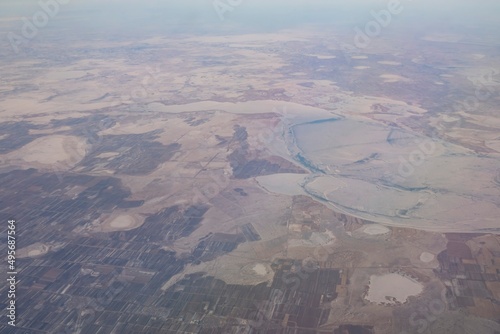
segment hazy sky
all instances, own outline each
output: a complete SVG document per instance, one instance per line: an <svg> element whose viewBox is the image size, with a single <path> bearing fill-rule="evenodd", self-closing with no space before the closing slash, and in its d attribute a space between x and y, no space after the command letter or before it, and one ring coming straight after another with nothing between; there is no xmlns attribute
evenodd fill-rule
<svg viewBox="0 0 500 334"><path fill-rule="evenodd" d="M66 0L67 4L61 6L66 10L83 9L105 12L112 15L134 16L146 13L152 10L167 16L171 16L181 13L187 17L202 15L206 20L219 19L214 8L214 3L225 4L240 2L242 4L234 6L234 10L227 15L227 19L250 19L257 20L261 17L273 17L277 19L282 19L291 13L294 17L315 18L311 15L336 17L340 14L347 15L353 19L366 17L371 10L380 10L387 6L391 0L252 0ZM401 4L406 10L432 17L445 14L462 19L479 18L495 19L499 16L500 2L495 0L480 0L476 1L464 0L400 0ZM36 11L39 7L39 0L0 0L0 16L19 15L28 16ZM44 2L49 2L55 0L40 0Z"/></svg>
<svg viewBox="0 0 500 334"><path fill-rule="evenodd" d="M60 12L50 21L48 26L57 27L62 24L63 28L81 32L118 31L142 31L152 33L156 30L160 33L168 31L192 33L196 32L239 29L262 31L299 27L303 24L325 23L344 26L348 29L357 25L363 25L373 19L371 12L387 9L390 0L241 0L239 5L231 6L230 2L238 4L238 0L64 0L69 2L60 6ZM444 30L468 29L473 26L493 24L499 26L500 1L492 0L479 0L475 2L468 0L400 0L403 11L393 18L401 25L406 25L424 29L428 26L439 27ZM22 24L21 17L30 18L41 9L38 0L0 0L0 32L5 35L9 30L20 31ZM223 13L223 21L213 4L232 9ZM46 2L57 0L40 0Z"/></svg>

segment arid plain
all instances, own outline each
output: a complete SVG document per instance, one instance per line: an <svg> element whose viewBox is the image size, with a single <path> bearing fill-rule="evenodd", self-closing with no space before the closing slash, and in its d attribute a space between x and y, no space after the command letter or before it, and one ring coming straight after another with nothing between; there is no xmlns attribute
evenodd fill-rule
<svg viewBox="0 0 500 334"><path fill-rule="evenodd" d="M384 36L366 50L353 48L351 32L310 28L280 32L207 36L130 38L126 41L83 41L53 44L35 40L27 51L1 62L0 101L0 178L2 185L0 216L18 220L19 294L19 328L37 333L60 333L66 330L101 333L445 333L500 333L500 120L499 113L500 58L495 44L477 44L473 36ZM61 57L32 56L34 49L47 50ZM98 296L114 291L105 303ZM0 323L1 332L11 329Z"/></svg>

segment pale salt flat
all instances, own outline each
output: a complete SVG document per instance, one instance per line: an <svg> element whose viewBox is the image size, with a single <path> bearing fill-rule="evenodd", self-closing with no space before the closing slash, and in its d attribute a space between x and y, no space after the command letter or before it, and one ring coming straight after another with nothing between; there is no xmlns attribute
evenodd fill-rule
<svg viewBox="0 0 500 334"><path fill-rule="evenodd" d="M471 54L471 57L475 60L479 60L485 58L483 57L487 57L483 54Z"/></svg>
<svg viewBox="0 0 500 334"><path fill-rule="evenodd" d="M70 67L68 68L62 68L58 70L47 73L43 78L45 80L51 81L55 81L71 79L75 79L83 77L87 74L85 71L75 71L69 70L72 68Z"/></svg>
<svg viewBox="0 0 500 334"><path fill-rule="evenodd" d="M411 80L402 76L393 74L383 74L379 77L382 78L384 83L388 83L405 82L411 82Z"/></svg>
<svg viewBox="0 0 500 334"><path fill-rule="evenodd" d="M257 264L252 268L254 272L258 275L263 276L267 275L268 272L265 265L261 264Z"/></svg>
<svg viewBox="0 0 500 334"><path fill-rule="evenodd" d="M46 246L48 245L37 243L36 244L26 247L26 249L22 249L18 250L17 255L18 258L31 257L36 257L42 255L44 255L48 253L50 249L50 247Z"/></svg>
<svg viewBox="0 0 500 334"><path fill-rule="evenodd" d="M307 183L307 189L314 189L315 194L321 194L321 197L325 198L329 198L330 193L338 191L347 187L347 183L342 180L342 179L330 177L322 177L320 176Z"/></svg>
<svg viewBox="0 0 500 334"><path fill-rule="evenodd" d="M126 231L132 230L139 227L144 223L144 219L139 216L135 214L116 214L109 217L102 223L98 221L94 222L92 230L97 231L105 232Z"/></svg>
<svg viewBox="0 0 500 334"><path fill-rule="evenodd" d="M415 296L419 294L423 291L423 285L414 280L396 273L389 273L381 276L373 275L370 278L369 289L365 298L370 301L378 304L385 303L394 305L396 302L403 303L411 296Z"/></svg>
<svg viewBox="0 0 500 334"><path fill-rule="evenodd" d="M328 55L312 54L308 54L308 56L316 57L316 58L321 60L334 59L337 57L333 55Z"/></svg>
<svg viewBox="0 0 500 334"><path fill-rule="evenodd" d="M16 257L20 258L33 257L37 257L42 256L48 253L49 251L54 250L61 248L64 244L48 244L37 242L35 243L30 245L22 248L19 248L16 252Z"/></svg>
<svg viewBox="0 0 500 334"><path fill-rule="evenodd" d="M180 105L168 105L158 102L154 102L147 105L148 110L157 112L174 113L181 113L201 111L223 111L236 114L251 114L272 113L283 114L286 116L304 117L312 118L321 115L331 115L331 113L317 107L307 106L291 102L267 100L262 100L260 101L239 102L235 103L227 102L208 101L198 102Z"/></svg>
<svg viewBox="0 0 500 334"><path fill-rule="evenodd" d="M87 149L86 141L81 138L73 136L53 135L55 136L47 136L36 139L30 143L13 152L6 154L4 158L6 162L13 164L41 165L46 168L57 170L67 169L77 164L85 156Z"/></svg>
<svg viewBox="0 0 500 334"><path fill-rule="evenodd" d="M438 231L472 232L482 228L499 228L496 217L500 216L500 190L494 179L498 168L498 158L488 158L475 155L470 150L436 139L425 138L409 131L401 130L395 131L384 125L346 119L342 119L328 122L314 123L304 123L293 127L294 141L288 145L294 145L309 163L321 168L326 173L320 176L307 178L302 187L311 195L324 199L327 204L340 211L385 225L402 226ZM490 141L490 146L495 147L496 142Z"/></svg>
<svg viewBox="0 0 500 334"><path fill-rule="evenodd" d="M141 224L140 223L136 216L129 215L120 215L115 218L109 223L109 226L114 229L123 231L133 229L137 227Z"/></svg>
<svg viewBox="0 0 500 334"><path fill-rule="evenodd" d="M428 263L433 261L435 256L433 254L426 252L422 252L420 256L420 260L425 263Z"/></svg>
<svg viewBox="0 0 500 334"><path fill-rule="evenodd" d="M379 61L376 63L384 65L397 66L401 65L401 63L400 62L392 61Z"/></svg>
<svg viewBox="0 0 500 334"><path fill-rule="evenodd" d="M382 225L376 224L370 224L363 227L362 231L367 234L370 235L381 235L386 234L390 232L390 229Z"/></svg>
<svg viewBox="0 0 500 334"><path fill-rule="evenodd" d="M28 256L37 256L41 254L42 254L44 253L40 250L33 250L28 252Z"/></svg>
<svg viewBox="0 0 500 334"><path fill-rule="evenodd" d="M283 173L281 174L276 174L256 177L256 180L260 186L269 191L275 193L283 194L293 196L297 195L301 195L305 193L300 185L304 182L306 175L302 174L297 174Z"/></svg>
<svg viewBox="0 0 500 334"><path fill-rule="evenodd" d="M495 151L500 153L500 140L487 140L489 141L485 141L485 145L489 148L495 150Z"/></svg>
<svg viewBox="0 0 500 334"><path fill-rule="evenodd" d="M111 228L112 227L121 229L128 228L134 224L134 219L128 216L120 216L116 218L110 223Z"/></svg>
<svg viewBox="0 0 500 334"><path fill-rule="evenodd" d="M185 267L183 271L173 276L162 286L161 290L165 291L176 283L183 279L186 275L203 272L208 276L212 276L223 281L227 284L254 285L273 280L274 272L270 266L264 263L257 263L252 259L242 256L231 256L226 254L215 260L199 263L201 264L191 264ZM244 252L247 256L249 253Z"/></svg>
<svg viewBox="0 0 500 334"><path fill-rule="evenodd" d="M260 44L256 44L248 43L250 44L232 43L234 44L229 44L228 47L233 48L258 48L265 47L265 45Z"/></svg>

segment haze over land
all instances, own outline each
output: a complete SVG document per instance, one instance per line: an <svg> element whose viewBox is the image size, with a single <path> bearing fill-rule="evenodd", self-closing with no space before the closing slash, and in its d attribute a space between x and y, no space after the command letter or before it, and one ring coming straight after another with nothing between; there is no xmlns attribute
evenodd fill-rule
<svg viewBox="0 0 500 334"><path fill-rule="evenodd" d="M386 1L188 1L61 1L51 13L34 0L0 2L0 219L17 221L17 329L1 321L1 333L244 333L471 333L500 333L500 113L499 3L495 1L400 1L399 5ZM7 255L7 244L1 243L0 252ZM2 297L8 288L0 284ZM4 310L8 299L0 300Z"/></svg>

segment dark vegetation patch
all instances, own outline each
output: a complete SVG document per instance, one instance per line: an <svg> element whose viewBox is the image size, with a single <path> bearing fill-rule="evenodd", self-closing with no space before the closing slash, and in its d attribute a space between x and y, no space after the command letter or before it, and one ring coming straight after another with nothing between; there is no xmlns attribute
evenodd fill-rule
<svg viewBox="0 0 500 334"><path fill-rule="evenodd" d="M0 136L4 136L0 141L0 154L5 154L16 150L38 138L42 135L30 135L29 132L30 129L35 129L40 128L28 122L22 121L20 122L8 122L0 123Z"/></svg>

